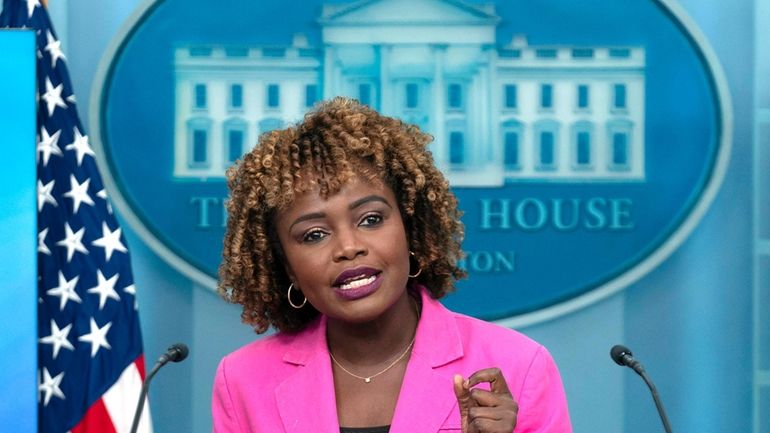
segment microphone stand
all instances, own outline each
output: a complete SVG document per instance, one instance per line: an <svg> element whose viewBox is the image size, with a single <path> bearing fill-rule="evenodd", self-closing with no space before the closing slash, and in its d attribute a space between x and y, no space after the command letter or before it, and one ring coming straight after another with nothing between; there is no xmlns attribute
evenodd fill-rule
<svg viewBox="0 0 770 433"><path fill-rule="evenodd" d="M655 386L642 365L639 361L633 358L633 353L626 347L622 345L614 345L610 351L610 355L614 362L621 366L629 367L640 376L641 376L649 388L666 433L672 433L670 425L662 403L659 397L658 392Z"/></svg>
<svg viewBox="0 0 770 433"><path fill-rule="evenodd" d="M139 398L131 427L130 433L136 433L143 409L151 380L161 368L170 361L175 362L181 362L188 356L189 350L187 346L181 343L177 343L169 347L167 351L160 357L143 382Z"/></svg>
<svg viewBox="0 0 770 433"><path fill-rule="evenodd" d="M157 362L147 376L144 382L143 382L137 407L135 412L131 428L130 433L136 433L141 415L143 411L144 406L149 387L149 384L151 380L159 370L166 363Z"/></svg>
<svg viewBox="0 0 770 433"><path fill-rule="evenodd" d="M656 388L652 381L643 369L639 372L638 372L650 390L655 404L660 417L663 424L664 430L668 433L672 433L670 425L662 403L660 399Z"/></svg>

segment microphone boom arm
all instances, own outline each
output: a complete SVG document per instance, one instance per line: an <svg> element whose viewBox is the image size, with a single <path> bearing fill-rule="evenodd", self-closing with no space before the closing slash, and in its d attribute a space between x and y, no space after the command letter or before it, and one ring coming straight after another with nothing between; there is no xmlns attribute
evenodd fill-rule
<svg viewBox="0 0 770 433"><path fill-rule="evenodd" d="M161 356L148 374L143 382L139 398L131 427L130 433L136 433L141 415L143 411L146 398L151 380L162 367L169 362L179 362L183 360L188 356L189 350L185 344L178 343L169 347L166 352Z"/></svg>

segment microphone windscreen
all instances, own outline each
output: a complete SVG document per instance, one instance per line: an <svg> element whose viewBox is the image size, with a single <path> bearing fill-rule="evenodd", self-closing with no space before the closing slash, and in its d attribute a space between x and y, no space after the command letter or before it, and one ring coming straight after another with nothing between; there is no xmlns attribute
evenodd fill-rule
<svg viewBox="0 0 770 433"><path fill-rule="evenodd" d="M187 357L189 353L189 349L185 344L181 343L177 343L169 347L167 352L170 356L169 355L169 360L173 362L179 362L183 361Z"/></svg>
<svg viewBox="0 0 770 433"><path fill-rule="evenodd" d="M611 357L615 363L622 366L626 365L624 358L623 360L624 355L633 356L631 350L626 347L622 345L616 345L611 348L610 353Z"/></svg>

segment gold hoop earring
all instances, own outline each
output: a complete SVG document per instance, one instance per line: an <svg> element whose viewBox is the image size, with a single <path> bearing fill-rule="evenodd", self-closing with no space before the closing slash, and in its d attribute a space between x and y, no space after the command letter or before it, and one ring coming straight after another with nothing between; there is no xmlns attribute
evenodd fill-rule
<svg viewBox="0 0 770 433"><path fill-rule="evenodd" d="M419 268L416 274L412 275L413 274L409 274L407 275L411 278L415 278L421 274L422 270L422 269L420 265L419 260L417 260L416 255L411 251L409 251L410 256L415 259L419 267ZM410 266L411 268L411 264L410 262Z"/></svg>
<svg viewBox="0 0 770 433"><path fill-rule="evenodd" d="M288 301L291 306L292 307L296 309L301 309L307 302L307 298L303 296L304 299L302 303L298 305L293 302L291 298L291 292L294 287L294 283L291 283L288 289L287 296Z"/></svg>

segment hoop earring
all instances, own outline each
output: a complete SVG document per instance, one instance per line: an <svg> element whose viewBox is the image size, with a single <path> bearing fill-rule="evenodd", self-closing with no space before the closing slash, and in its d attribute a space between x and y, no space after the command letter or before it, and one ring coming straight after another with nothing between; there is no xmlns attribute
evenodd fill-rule
<svg viewBox="0 0 770 433"><path fill-rule="evenodd" d="M409 251L410 256L415 259L419 267L419 268L416 274L412 275L413 274L409 274L407 275L411 278L415 278L419 276L421 274L422 270L421 266L420 265L419 260L417 260L416 255L411 251Z"/></svg>
<svg viewBox="0 0 770 433"><path fill-rule="evenodd" d="M294 283L291 283L288 289L287 296L288 301L291 306L292 307L296 309L301 309L307 302L307 298L303 296L304 300L303 301L300 305L295 304L292 300L291 297L291 292L294 287Z"/></svg>

